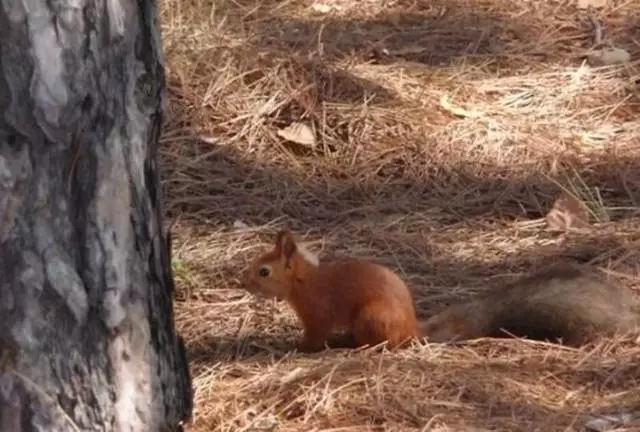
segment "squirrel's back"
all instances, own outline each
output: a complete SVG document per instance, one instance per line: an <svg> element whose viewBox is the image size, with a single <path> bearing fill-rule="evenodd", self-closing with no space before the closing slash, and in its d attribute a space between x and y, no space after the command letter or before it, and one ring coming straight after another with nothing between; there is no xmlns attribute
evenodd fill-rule
<svg viewBox="0 0 640 432"><path fill-rule="evenodd" d="M388 268L369 261L352 258L321 263L318 274L322 276L313 282L319 290L330 292L331 301L336 303L336 307L346 303L353 306L379 301L390 302L396 302L414 313L413 301L410 292L401 278Z"/></svg>
<svg viewBox="0 0 640 432"><path fill-rule="evenodd" d="M541 271L481 296L468 302L454 305L425 321L422 325L423 334L431 341L440 342L488 337L504 337L508 336L525 337L530 339L555 341L559 340L568 345L580 345L601 336L630 332L637 328L640 323L637 301L630 289L608 280L601 275L577 265L570 264L562 267L558 266Z"/></svg>

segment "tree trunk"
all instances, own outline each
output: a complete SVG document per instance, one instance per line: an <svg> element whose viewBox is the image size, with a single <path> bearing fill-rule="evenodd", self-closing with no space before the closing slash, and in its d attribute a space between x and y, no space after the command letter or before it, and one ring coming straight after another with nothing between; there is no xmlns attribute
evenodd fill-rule
<svg viewBox="0 0 640 432"><path fill-rule="evenodd" d="M174 331L169 242L162 228L156 149L161 126L164 85L161 46L154 1L92 0L4 0L0 5L0 232L0 431L158 431L181 430L180 422L191 415L191 385L184 345Z"/></svg>

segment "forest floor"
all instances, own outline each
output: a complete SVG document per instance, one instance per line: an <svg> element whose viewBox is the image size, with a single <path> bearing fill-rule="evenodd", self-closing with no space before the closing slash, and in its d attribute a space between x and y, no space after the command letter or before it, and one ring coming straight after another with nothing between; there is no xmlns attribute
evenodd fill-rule
<svg viewBox="0 0 640 432"><path fill-rule="evenodd" d="M294 346L302 331L290 309L283 303L255 299L240 288L249 261L273 242L275 231L288 226L305 238L322 257L349 255L369 258L394 268L410 285L421 318L450 304L566 256L591 264L640 292L640 28L640 0L614 1L599 9L582 9L570 0L475 0L161 0L160 9L167 82L167 113L160 151L166 224L172 224L177 328L186 339L196 393L192 431L579 431L592 417L607 412L630 412L640 406L640 347L632 341L610 340L579 349L521 340L480 340L457 346L420 343L394 353L372 350L330 350L311 355L295 353ZM581 229L551 228L546 218L561 190L583 201L591 212L589 224ZM631 60L601 68L586 57L609 45L625 50ZM640 430L639 424L617 430Z"/></svg>

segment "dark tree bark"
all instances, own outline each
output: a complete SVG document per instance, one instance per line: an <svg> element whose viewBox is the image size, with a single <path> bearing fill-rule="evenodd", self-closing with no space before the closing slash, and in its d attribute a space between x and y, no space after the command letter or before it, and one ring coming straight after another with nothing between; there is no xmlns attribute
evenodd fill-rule
<svg viewBox="0 0 640 432"><path fill-rule="evenodd" d="M191 386L184 345L174 331L169 241L162 228L156 153L161 124L164 83L159 30L154 0L4 0L0 8L0 431L153 431L178 430L191 411Z"/></svg>

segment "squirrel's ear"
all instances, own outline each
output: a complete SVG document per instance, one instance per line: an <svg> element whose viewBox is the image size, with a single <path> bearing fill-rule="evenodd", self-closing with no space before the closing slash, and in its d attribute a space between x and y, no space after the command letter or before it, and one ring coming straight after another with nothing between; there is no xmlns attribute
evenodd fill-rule
<svg viewBox="0 0 640 432"><path fill-rule="evenodd" d="M291 258L297 248L293 235L290 231L286 230L278 233L276 241L276 247L280 255L284 257L287 263Z"/></svg>

